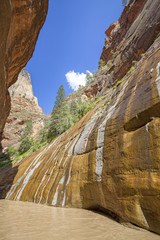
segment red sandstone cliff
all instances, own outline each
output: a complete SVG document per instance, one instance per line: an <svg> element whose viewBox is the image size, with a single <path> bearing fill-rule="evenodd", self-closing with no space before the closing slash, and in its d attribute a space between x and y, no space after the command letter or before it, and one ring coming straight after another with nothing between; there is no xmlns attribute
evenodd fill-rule
<svg viewBox="0 0 160 240"><path fill-rule="evenodd" d="M159 35L160 33L160 4L159 0L130 0L128 5L124 9L120 18L120 21L112 23L110 27L106 31L107 38L105 40L105 44L101 55L101 59L105 61L106 65L98 70L96 77L96 81L84 91L88 94L93 92L94 96L101 95L105 94L106 90L112 86L117 82L123 78L126 74L136 63L136 61L139 61L143 55L152 44Z"/></svg>
<svg viewBox="0 0 160 240"><path fill-rule="evenodd" d="M1 197L14 200L31 201L38 203L66 207L78 207L90 209L100 209L125 222L129 222L160 234L160 198L159 194L160 184L160 35L160 4L159 0L132 0L124 10L121 18L120 25L114 24L107 32L110 38L102 53L103 58L107 63L105 67L99 69L95 82L84 91L94 91L93 95L104 95L103 99L81 119L78 123L47 146L31 155L20 162L15 163L11 169L7 168L0 175L0 183ZM107 52L110 46L109 55ZM141 55L145 51L145 56ZM133 65L133 60L137 61Z"/></svg>
<svg viewBox="0 0 160 240"><path fill-rule="evenodd" d="M18 80L9 88L9 92L11 97L11 110L4 129L3 134L2 144L3 150L4 151L9 147L13 146L17 148L18 148L20 144L20 140L24 132L25 126L25 121L30 120L32 121L32 128L33 132L32 136L35 137L36 135L44 125L44 121L45 115L43 114L43 110L39 107L37 98L35 97L33 93L31 79L29 74L25 68L23 68L20 73L18 77Z"/></svg>
<svg viewBox="0 0 160 240"><path fill-rule="evenodd" d="M38 36L40 30L45 20L47 12L48 6L48 0L26 0L22 1L16 0L1 0L0 5L0 13L1 11L0 20L1 24L0 33L1 38L0 53L0 87L1 91L0 98L0 136L3 130L4 125L9 114L10 108L10 98L8 92L8 87L16 81L20 71L26 64L31 57L33 53Z"/></svg>

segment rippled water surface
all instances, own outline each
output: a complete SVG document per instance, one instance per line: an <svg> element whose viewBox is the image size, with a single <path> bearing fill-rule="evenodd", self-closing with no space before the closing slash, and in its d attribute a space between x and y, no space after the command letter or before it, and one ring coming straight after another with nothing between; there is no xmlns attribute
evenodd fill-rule
<svg viewBox="0 0 160 240"><path fill-rule="evenodd" d="M110 219L105 216L90 211L78 209L70 209L56 208L47 206L24 202L6 201L8 200L0 200L0 239L9 240L7 239L16 240L58 240L106 240L104 239L111 240L160 240L160 236L151 233L144 230L140 231L125 227Z"/></svg>

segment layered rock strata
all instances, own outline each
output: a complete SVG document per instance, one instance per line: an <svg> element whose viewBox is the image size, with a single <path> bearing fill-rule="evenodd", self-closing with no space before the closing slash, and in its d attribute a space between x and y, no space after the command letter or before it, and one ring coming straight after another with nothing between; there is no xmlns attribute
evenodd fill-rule
<svg viewBox="0 0 160 240"><path fill-rule="evenodd" d="M122 78L133 64L133 61L136 61L140 59L142 54L147 51L147 50L151 45L157 37L160 31L160 7L159 0L131 0L128 5L124 10L120 18L120 22L115 23L111 25L106 33L108 37L106 40L101 57L106 63L113 57L114 58L113 62L114 74L116 81Z"/></svg>
<svg viewBox="0 0 160 240"><path fill-rule="evenodd" d="M119 22L114 22L106 31L107 38L105 40L105 44L100 58L106 62L106 66L99 69L96 75L96 81L93 83L85 90L86 94L92 93L94 88L94 96L100 96L105 94L106 90L112 86L117 82L122 79L131 68L145 53L159 35L160 31L160 4L159 0L130 0L128 5L124 9L120 18Z"/></svg>
<svg viewBox="0 0 160 240"><path fill-rule="evenodd" d="M160 39L159 35L160 5L158 0L131 0L121 16L120 24L114 23L107 33L111 39L110 56L106 55L107 47L103 51L102 58L108 63L106 69L101 69L96 78L95 96L105 94L104 98L73 127L65 133L60 136L47 146L31 155L25 159L20 161L0 172L0 196L7 199L29 201L55 206L76 207L91 209L100 209L125 222L129 222L160 234L160 179L159 175L160 171ZM135 58L138 62L130 69L131 64ZM145 55L141 56L142 51Z"/></svg>
<svg viewBox="0 0 160 240"><path fill-rule="evenodd" d="M3 132L3 136L2 143L3 151L6 151L8 147L14 146L14 147L18 148L20 144L20 140L23 134L26 124L25 126L25 121L28 120L32 120L33 135L31 136L35 137L42 127L43 129L45 116L43 113L43 110L39 107L37 98L35 97L33 93L31 79L29 74L25 68L23 69L22 69L18 77L18 80L9 88L9 92L11 97L11 109L10 114L8 118Z"/></svg>
<svg viewBox="0 0 160 240"><path fill-rule="evenodd" d="M26 0L22 1L16 0L1 0L0 7L0 13L1 11L0 20L1 24L0 33L1 38L0 53L0 87L1 91L0 100L0 136L3 130L4 125L9 114L10 108L10 98L8 92L8 87L12 85L17 79L18 75L20 71L26 64L31 57L33 53L38 36L40 30L45 20L47 12L48 6L48 0Z"/></svg>
<svg viewBox="0 0 160 240"><path fill-rule="evenodd" d="M9 88L9 92L12 99L17 97L21 98L25 98L29 100L38 107L38 101L36 97L35 97L33 93L32 84L31 80L30 75L24 67L19 74L16 83L15 83ZM42 112L42 109L39 110Z"/></svg>
<svg viewBox="0 0 160 240"><path fill-rule="evenodd" d="M91 209L100 209L109 213L126 222L130 222L134 224L155 232L160 233L160 199L159 195L160 183L159 172L160 174L160 37L151 47L146 54L136 65L134 70L126 75L120 85L106 93L106 95L97 106L81 119L76 125L56 139L46 147L34 153L25 159L18 163L14 164L11 170L6 169L0 176L1 188L1 197L14 200L31 201L38 203L48 204L54 206L77 207ZM14 180L12 186L7 183L5 176L12 176L15 175ZM7 188L8 193L4 194ZM19 171L15 174L15 169Z"/></svg>

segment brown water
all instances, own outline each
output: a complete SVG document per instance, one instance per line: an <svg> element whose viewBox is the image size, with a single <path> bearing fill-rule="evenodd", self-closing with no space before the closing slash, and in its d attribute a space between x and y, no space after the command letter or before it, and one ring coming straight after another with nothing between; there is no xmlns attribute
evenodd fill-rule
<svg viewBox="0 0 160 240"><path fill-rule="evenodd" d="M160 236L154 234L144 230L140 231L125 227L114 221L105 216L90 211L78 209L72 209L56 208L47 206L24 202L19 202L3 200L0 200L0 239L9 240L50 240L160 240Z"/></svg>

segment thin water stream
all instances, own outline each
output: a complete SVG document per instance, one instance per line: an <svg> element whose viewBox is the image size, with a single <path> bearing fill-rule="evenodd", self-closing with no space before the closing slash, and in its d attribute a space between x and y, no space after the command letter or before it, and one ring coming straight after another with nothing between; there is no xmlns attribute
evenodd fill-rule
<svg viewBox="0 0 160 240"><path fill-rule="evenodd" d="M143 230L137 230L126 227L114 221L107 217L94 212L89 211L80 209L73 209L59 208L51 207L43 205L16 201L0 200L0 239L3 240L160 240L160 236L154 234L150 232Z"/></svg>

